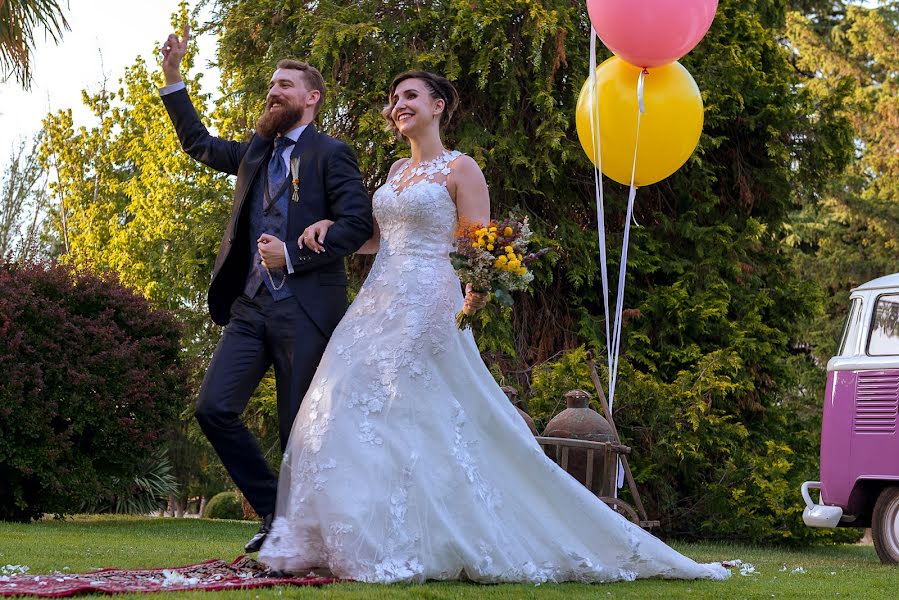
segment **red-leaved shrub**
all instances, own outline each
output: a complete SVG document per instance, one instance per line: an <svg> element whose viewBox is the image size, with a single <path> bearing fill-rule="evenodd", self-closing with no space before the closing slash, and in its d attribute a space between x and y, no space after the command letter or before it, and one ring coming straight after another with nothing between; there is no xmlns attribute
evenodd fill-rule
<svg viewBox="0 0 899 600"><path fill-rule="evenodd" d="M46 513L67 514L96 498L110 479L133 477L159 442L161 433L171 426L188 400L187 376L180 357L180 326L169 314L152 308L146 300L119 284L115 278L80 272L55 264L18 264L0 261L0 520L27 521Z"/></svg>

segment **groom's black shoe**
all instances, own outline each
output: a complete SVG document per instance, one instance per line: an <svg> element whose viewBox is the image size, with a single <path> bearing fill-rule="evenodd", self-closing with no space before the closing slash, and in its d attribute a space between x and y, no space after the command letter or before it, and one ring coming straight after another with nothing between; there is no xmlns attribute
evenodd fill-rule
<svg viewBox="0 0 899 600"><path fill-rule="evenodd" d="M261 548L271 529L274 514L269 514L264 517L260 528L256 534L249 540L245 546L245 551L248 553L258 552Z"/></svg>
<svg viewBox="0 0 899 600"><path fill-rule="evenodd" d="M255 578L279 578L277 579L286 578L292 578L292 576L289 572L285 571L270 569L265 569L267 570L257 572L252 576Z"/></svg>

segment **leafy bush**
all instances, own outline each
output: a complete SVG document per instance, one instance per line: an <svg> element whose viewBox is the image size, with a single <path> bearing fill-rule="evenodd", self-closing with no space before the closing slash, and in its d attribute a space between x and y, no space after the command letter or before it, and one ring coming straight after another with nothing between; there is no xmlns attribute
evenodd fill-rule
<svg viewBox="0 0 899 600"><path fill-rule="evenodd" d="M218 494L210 499L205 508L204 518L213 519L227 519L242 520L244 517L243 509L239 494L233 491L226 491Z"/></svg>
<svg viewBox="0 0 899 600"><path fill-rule="evenodd" d="M581 389L591 394L591 405L599 411L595 390L591 380L586 360L587 356L584 346L565 353L556 360L544 363L534 368L530 391L531 395L527 403L528 411L537 426L538 430L542 432L549 420L567 407L564 393L572 390Z"/></svg>
<svg viewBox="0 0 899 600"><path fill-rule="evenodd" d="M641 497L651 517L661 519L662 533L688 539L717 539L793 545L823 540L854 541L860 537L860 529L825 530L806 527L800 518L804 505L798 492L801 482L815 477L818 471L817 451L820 441L820 414L817 397L785 398L749 423L739 422L727 409L748 392L738 378L743 366L735 353L717 352L700 358L691 369L680 372L672 383L661 383L651 374L642 373L623 360L613 413L623 443L632 447L631 464ZM565 408L561 395L577 386L594 394L583 346L534 369L530 405L532 416L544 422ZM607 372L599 366L602 382L607 386ZM791 364L798 372L803 365Z"/></svg>
<svg viewBox="0 0 899 600"><path fill-rule="evenodd" d="M178 482L173 472L173 466L165 449L159 449L152 455L146 458L137 474L129 478L112 477L101 497L83 506L83 512L93 513L146 514L159 510L169 496L177 494L179 490Z"/></svg>
<svg viewBox="0 0 899 600"><path fill-rule="evenodd" d="M62 514L75 511L106 496L120 481L133 481L158 447L160 433L172 427L188 395L187 377L181 362L179 325L166 313L152 309L147 301L120 285L114 277L72 271L60 265L20 265L0 262L0 482L0 520L26 521L48 513Z"/></svg>

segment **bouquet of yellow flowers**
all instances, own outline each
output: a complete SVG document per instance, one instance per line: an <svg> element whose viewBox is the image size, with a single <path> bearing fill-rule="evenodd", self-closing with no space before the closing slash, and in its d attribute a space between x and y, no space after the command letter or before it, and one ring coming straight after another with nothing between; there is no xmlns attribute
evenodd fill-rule
<svg viewBox="0 0 899 600"><path fill-rule="evenodd" d="M510 292L527 289L534 276L527 267L547 252L547 248L529 253L528 248L532 234L526 217L519 219L511 216L500 222L463 226L456 232L455 251L450 254L453 266L463 284L470 284L473 291L491 294L491 299L510 307L514 302ZM465 308L457 314L456 322L460 329L468 329L471 325L474 315Z"/></svg>

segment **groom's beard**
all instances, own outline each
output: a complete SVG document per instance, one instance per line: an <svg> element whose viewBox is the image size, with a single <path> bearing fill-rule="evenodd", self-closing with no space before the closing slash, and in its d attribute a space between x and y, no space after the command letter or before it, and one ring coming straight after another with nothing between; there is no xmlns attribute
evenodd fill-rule
<svg viewBox="0 0 899 600"><path fill-rule="evenodd" d="M290 104L285 100L281 100L281 104L280 108L274 111L269 111L273 100L268 100L264 111L257 121L256 126L257 133L270 138L274 137L278 134L285 134L297 124L304 117L304 107L296 106Z"/></svg>

